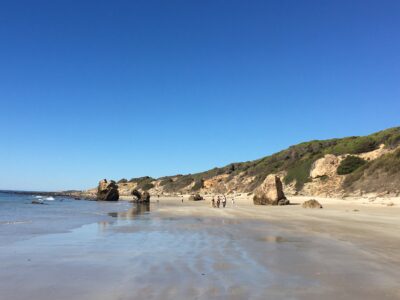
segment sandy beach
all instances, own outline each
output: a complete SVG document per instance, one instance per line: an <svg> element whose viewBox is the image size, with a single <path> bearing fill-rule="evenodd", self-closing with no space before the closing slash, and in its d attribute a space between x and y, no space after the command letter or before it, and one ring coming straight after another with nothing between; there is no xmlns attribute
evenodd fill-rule
<svg viewBox="0 0 400 300"><path fill-rule="evenodd" d="M74 218L47 221L47 226L55 225L54 231L25 234L24 238L3 243L0 248L2 263L0 274L1 299L13 300L32 299L101 299L318 299L400 299L399 276L400 225L398 199L391 199L395 206L368 203L366 199L319 199L324 209L305 209L297 204L310 197L290 197L294 205L278 207L252 205L248 197L237 198L234 206L230 201L225 209L211 208L209 200L193 202L174 197L166 198L153 198L149 207L120 201L118 211L106 213L104 206L101 213L94 211L99 218L96 222L89 218L86 223L61 232L55 232L56 222L72 222ZM56 200L44 209L58 205L79 205L83 203L96 206L97 202L65 200L59 204ZM2 225L16 228L17 224ZM113 209L108 203L107 210Z"/></svg>

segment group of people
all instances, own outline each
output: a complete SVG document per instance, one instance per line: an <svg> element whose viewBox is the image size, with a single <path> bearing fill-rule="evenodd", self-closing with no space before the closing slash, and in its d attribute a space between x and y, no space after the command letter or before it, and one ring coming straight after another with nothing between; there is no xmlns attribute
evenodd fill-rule
<svg viewBox="0 0 400 300"><path fill-rule="evenodd" d="M220 196L219 195L215 201L215 197L212 198L211 203L213 208L220 208L222 202L222 207L225 208L227 203L227 200L225 195L223 195L222 200ZM234 198L232 198L232 204L234 204Z"/></svg>

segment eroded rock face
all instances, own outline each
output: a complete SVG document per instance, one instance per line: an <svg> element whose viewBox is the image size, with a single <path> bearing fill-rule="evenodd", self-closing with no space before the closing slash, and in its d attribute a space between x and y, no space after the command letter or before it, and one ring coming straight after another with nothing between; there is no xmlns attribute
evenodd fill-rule
<svg viewBox="0 0 400 300"><path fill-rule="evenodd" d="M302 194L318 196L333 197L338 197L343 193L342 189L342 185L344 178L343 176L337 174L337 169L343 157L330 154L326 154L325 156L315 161L311 169L310 173L311 181L304 184L304 186L302 190Z"/></svg>
<svg viewBox="0 0 400 300"><path fill-rule="evenodd" d="M321 204L316 200L315 199L312 199L305 201L302 205L303 208L319 208L319 209L323 208Z"/></svg>
<svg viewBox="0 0 400 300"><path fill-rule="evenodd" d="M340 163L340 159L336 156L335 155L327 154L322 158L318 159L314 164L310 173L311 178L316 178L326 176L332 176L336 175L336 170Z"/></svg>
<svg viewBox="0 0 400 300"><path fill-rule="evenodd" d="M145 191L142 193L136 189L133 189L131 193L131 195L135 196L136 198L136 202L145 203L151 202L150 201L150 196L149 192Z"/></svg>
<svg viewBox="0 0 400 300"><path fill-rule="evenodd" d="M189 198L190 201L197 201L204 200L202 196L199 194L195 194L197 195L191 195Z"/></svg>
<svg viewBox="0 0 400 300"><path fill-rule="evenodd" d="M283 190L282 183L279 177L273 174L269 174L260 186L255 192L253 199L254 204L259 205L285 205L289 204L289 200L287 200L284 194Z"/></svg>
<svg viewBox="0 0 400 300"><path fill-rule="evenodd" d="M117 201L119 200L119 196L118 185L113 180L109 181L108 182L105 178L99 182L99 183L97 191L97 200L104 201Z"/></svg>

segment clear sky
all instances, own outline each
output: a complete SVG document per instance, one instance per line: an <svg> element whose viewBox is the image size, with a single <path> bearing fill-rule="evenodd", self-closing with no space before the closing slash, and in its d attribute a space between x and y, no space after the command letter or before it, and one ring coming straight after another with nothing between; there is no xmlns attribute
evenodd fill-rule
<svg viewBox="0 0 400 300"><path fill-rule="evenodd" d="M155 177L180 173L192 173L234 162L256 159L302 141L365 134L400 125L400 1L337 0L213 1L154 1L150 0L136 1L56 1L15 1L0 2L0 138L0 189L19 189L42 190L77 189L92 187L102 178L120 179L148 175Z"/></svg>

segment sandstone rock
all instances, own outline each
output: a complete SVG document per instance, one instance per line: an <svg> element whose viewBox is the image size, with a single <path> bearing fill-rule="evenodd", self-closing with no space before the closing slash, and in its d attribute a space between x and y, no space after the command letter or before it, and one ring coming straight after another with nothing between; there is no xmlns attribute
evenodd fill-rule
<svg viewBox="0 0 400 300"><path fill-rule="evenodd" d="M342 195L343 191L342 185L345 178L345 176L339 175L337 173L337 169L343 157L338 157L332 154L328 154L313 163L310 173L310 177L313 179L309 182L306 182L303 187L301 193L307 195L321 196L328 197L339 197Z"/></svg>
<svg viewBox="0 0 400 300"><path fill-rule="evenodd" d="M302 205L303 208L323 208L323 206L316 200L314 199L309 200L305 201Z"/></svg>
<svg viewBox="0 0 400 300"><path fill-rule="evenodd" d="M269 174L260 186L255 192L253 199L254 204L259 205L286 205L290 203L286 198L283 192L282 183L279 177L273 174Z"/></svg>
<svg viewBox="0 0 400 300"><path fill-rule="evenodd" d="M108 182L105 178L99 182L99 183L97 191L97 200L104 201L118 201L119 199L119 193L117 184L113 180L109 181Z"/></svg>
<svg viewBox="0 0 400 300"><path fill-rule="evenodd" d="M146 203L150 202L150 196L149 192L145 191L142 193L136 189L133 189L131 193L131 195L135 196L137 198L136 201L137 202Z"/></svg>
<svg viewBox="0 0 400 300"><path fill-rule="evenodd" d="M310 175L312 178L316 178L326 176L331 176L336 175L336 170L340 163L340 159L336 156L331 154L328 154L314 162Z"/></svg>
<svg viewBox="0 0 400 300"><path fill-rule="evenodd" d="M190 201L197 201L204 200L204 198L199 194L195 194L197 195L191 195L189 198Z"/></svg>

